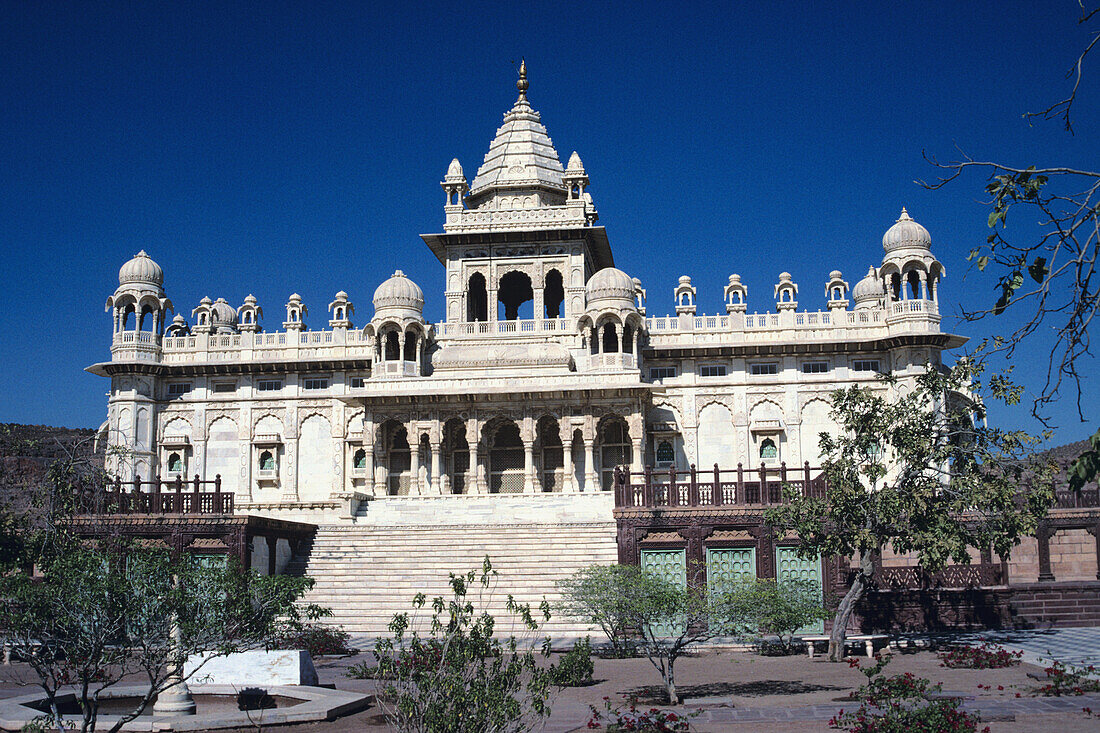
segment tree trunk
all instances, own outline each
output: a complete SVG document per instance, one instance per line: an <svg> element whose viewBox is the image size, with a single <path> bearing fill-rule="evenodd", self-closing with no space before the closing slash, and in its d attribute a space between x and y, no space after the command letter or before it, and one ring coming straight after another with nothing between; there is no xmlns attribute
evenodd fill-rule
<svg viewBox="0 0 1100 733"><path fill-rule="evenodd" d="M670 705L677 705L679 701L677 694L674 673L674 668L675 658L669 657L667 665L667 670L666 685L669 702Z"/></svg>
<svg viewBox="0 0 1100 733"><path fill-rule="evenodd" d="M837 662L841 661L845 655L845 642L847 625L856 605L863 595L873 574L874 565L869 553L862 553L860 564L860 570L856 575L851 586L838 606L830 635L828 655L830 661Z"/></svg>

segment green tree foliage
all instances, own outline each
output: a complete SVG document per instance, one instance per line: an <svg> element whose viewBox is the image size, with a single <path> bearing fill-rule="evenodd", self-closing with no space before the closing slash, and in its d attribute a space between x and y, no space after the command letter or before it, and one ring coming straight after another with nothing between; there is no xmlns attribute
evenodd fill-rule
<svg viewBox="0 0 1100 733"><path fill-rule="evenodd" d="M0 636L30 668L54 718L59 718L58 694L75 685L81 731L96 731L100 703L105 693L127 676L138 675L150 688L109 730L115 731L145 711L159 693L178 681L172 677L188 656L203 653L209 658L267 645L280 625L303 614L294 603L310 585L309 579L280 576L266 577L243 571L232 563L210 566L184 558L174 561L167 552L121 546L111 541L89 542L73 541L53 546L58 551L38 559L39 577L20 569L0 577Z"/></svg>
<svg viewBox="0 0 1100 733"><path fill-rule="evenodd" d="M574 618L599 624L620 649L633 647L645 655L662 677L670 704L678 704L675 676L675 663L696 644L720 636L744 636L757 628L756 609L750 605L750 597L731 591L708 593L696 584L684 587L631 565L617 565L604 568L593 566L582 570L561 586L566 596L564 608L575 609ZM609 592L607 582L613 583L614 594Z"/></svg>
<svg viewBox="0 0 1100 733"><path fill-rule="evenodd" d="M575 687L589 685L593 683L594 664L592 658L592 649L589 636L583 639L576 641L572 649L561 656L557 663L550 667L551 683L560 687Z"/></svg>
<svg viewBox="0 0 1100 733"><path fill-rule="evenodd" d="M763 637L774 636L778 638L779 650L787 654L794 650L794 635L800 629L828 617L828 613L822 605L822 588L817 582L800 579L788 579L780 582L770 579L749 579L737 584L732 590L734 607L741 610L743 619L754 619L755 631ZM766 641L762 641L762 648L766 648Z"/></svg>
<svg viewBox="0 0 1100 733"><path fill-rule="evenodd" d="M506 606L519 627L519 635L513 633L503 639L494 635L497 620L484 610L492 594L496 574L487 556L480 571L450 575L451 598L436 597L430 601L421 592L412 601L417 614L397 613L390 624L392 639L379 639L374 652L378 662L374 675L385 682L378 700L390 725L401 732L432 733L506 733L533 730L549 715L550 671L539 665L536 652L539 623L528 604L518 604L509 594ZM549 657L549 637L541 645L541 656ZM540 609L543 623L551 617L545 602ZM431 614L426 618L420 613L427 606Z"/></svg>
<svg viewBox="0 0 1100 733"><path fill-rule="evenodd" d="M1049 482L1042 477L1044 469L1024 460L1035 440L1022 433L984 427L982 409L966 397L975 369L965 362L946 372L929 367L908 392L891 397L885 389L853 387L832 393L832 414L839 428L836 435L820 434L820 446L828 489L826 497L807 497L787 487L784 504L766 511L766 521L777 527L794 530L802 540L798 551L805 557L858 557L861 561L851 586L837 608L830 640L830 658L837 662L843 656L845 631L853 609L873 579L873 557L889 546L897 553L916 553L923 568L934 573L950 562L969 563L969 548L990 549L1005 558L1022 537L1032 533L1054 499Z"/></svg>

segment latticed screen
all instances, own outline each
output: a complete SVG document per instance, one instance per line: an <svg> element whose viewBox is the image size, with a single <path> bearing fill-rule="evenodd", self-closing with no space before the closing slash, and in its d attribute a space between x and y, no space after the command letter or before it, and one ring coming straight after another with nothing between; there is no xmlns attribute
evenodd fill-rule
<svg viewBox="0 0 1100 733"><path fill-rule="evenodd" d="M459 494L466 493L466 474L469 468L469 455L468 451L456 451L452 454L451 463L452 467L451 474L451 491L455 494Z"/></svg>
<svg viewBox="0 0 1100 733"><path fill-rule="evenodd" d="M411 482L411 457L408 450L391 450L389 458L389 494L394 495L408 495Z"/></svg>
<svg viewBox="0 0 1100 733"><path fill-rule="evenodd" d="M756 570L755 551L751 548L708 549L706 553L707 583L708 589L712 592L722 592L730 590L738 582L756 577Z"/></svg>
<svg viewBox="0 0 1100 733"><path fill-rule="evenodd" d="M602 445L600 454L601 482L603 490L611 490L613 483L614 470L616 466L628 466L632 460L632 451L628 432L625 424L618 422L614 422L605 426L601 436Z"/></svg>
<svg viewBox="0 0 1100 733"><path fill-rule="evenodd" d="M655 575L681 587L686 587L686 558L684 550L640 550L640 565L643 571ZM678 636L681 632L682 624L671 622L651 626L654 636L661 637Z"/></svg>
<svg viewBox="0 0 1100 733"><path fill-rule="evenodd" d="M786 580L797 579L814 582L821 588L821 564L819 559L804 559L799 557L794 547L778 547L776 554L776 579L780 583ZM803 634L814 633L823 633L824 627L822 620L815 624L799 629L797 633Z"/></svg>
<svg viewBox="0 0 1100 733"><path fill-rule="evenodd" d="M494 448L490 454L491 466L491 474L490 491L500 493L522 493L524 478L524 456L522 448Z"/></svg>

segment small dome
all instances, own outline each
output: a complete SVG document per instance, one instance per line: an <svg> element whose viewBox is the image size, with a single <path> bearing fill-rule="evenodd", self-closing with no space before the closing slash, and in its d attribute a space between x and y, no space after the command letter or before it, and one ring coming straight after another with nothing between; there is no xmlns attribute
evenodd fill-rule
<svg viewBox="0 0 1100 733"><path fill-rule="evenodd" d="M786 272L782 272L778 275L781 282L791 281L792 277L790 273Z"/></svg>
<svg viewBox="0 0 1100 733"><path fill-rule="evenodd" d="M691 280L690 276L686 275L680 276L678 281L680 285L691 285Z"/></svg>
<svg viewBox="0 0 1100 733"><path fill-rule="evenodd" d="M252 294L249 294L244 300L245 305L256 305L258 301L256 297Z"/></svg>
<svg viewBox="0 0 1100 733"><path fill-rule="evenodd" d="M732 285L741 284L741 279L740 275L735 273L729 276L729 284Z"/></svg>
<svg viewBox="0 0 1100 733"><path fill-rule="evenodd" d="M373 303L376 313L384 309L410 309L419 313L423 311L424 297L421 288L405 276L401 270L396 270L394 275L379 285L373 296Z"/></svg>
<svg viewBox="0 0 1100 733"><path fill-rule="evenodd" d="M159 287L163 286L163 269L142 250L120 268L119 273L119 285L134 284L149 284Z"/></svg>
<svg viewBox="0 0 1100 733"><path fill-rule="evenodd" d="M829 273L830 280L835 280L842 278L842 272L838 270L834 270Z"/></svg>
<svg viewBox="0 0 1100 733"><path fill-rule="evenodd" d="M870 267L866 276L857 283L852 289L851 293L856 303L866 302L880 298L883 294L883 289L875 271L874 267Z"/></svg>
<svg viewBox="0 0 1100 733"><path fill-rule="evenodd" d="M573 151L569 159L566 171L582 171L584 167L580 157L576 151Z"/></svg>
<svg viewBox="0 0 1100 733"><path fill-rule="evenodd" d="M220 332L231 331L235 330L237 325L237 314L235 309L223 298L218 298L211 306L210 325Z"/></svg>
<svg viewBox="0 0 1100 733"><path fill-rule="evenodd" d="M204 296L200 301L200 306L209 306L213 304L213 302L208 296Z"/></svg>
<svg viewBox="0 0 1100 733"><path fill-rule="evenodd" d="M336 293L335 298L338 299L347 299L348 295L345 291L341 290Z"/></svg>
<svg viewBox="0 0 1100 733"><path fill-rule="evenodd" d="M620 300L627 301L633 306L635 291L634 281L628 274L614 267L608 267L598 271L591 277L586 285L586 293L588 303L605 300Z"/></svg>
<svg viewBox="0 0 1100 733"><path fill-rule="evenodd" d="M289 296L288 301L294 303L300 303L302 299L300 295L295 292Z"/></svg>
<svg viewBox="0 0 1100 733"><path fill-rule="evenodd" d="M463 169L458 159L454 158L449 165L447 170L446 177L448 179L465 179Z"/></svg>
<svg viewBox="0 0 1100 733"><path fill-rule="evenodd" d="M931 249L931 238L927 229L912 219L904 207L895 224L888 229L882 239L883 248L887 253L902 248L910 248Z"/></svg>

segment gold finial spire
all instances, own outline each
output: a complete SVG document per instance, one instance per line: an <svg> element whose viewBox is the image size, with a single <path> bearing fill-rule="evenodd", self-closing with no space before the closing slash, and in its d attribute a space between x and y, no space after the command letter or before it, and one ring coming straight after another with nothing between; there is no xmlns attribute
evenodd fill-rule
<svg viewBox="0 0 1100 733"><path fill-rule="evenodd" d="M526 102L526 92L529 87L529 83L527 79L527 72L524 58L521 58L521 63L519 71L519 78L516 83L517 90L519 91L519 96L517 102L521 101Z"/></svg>

